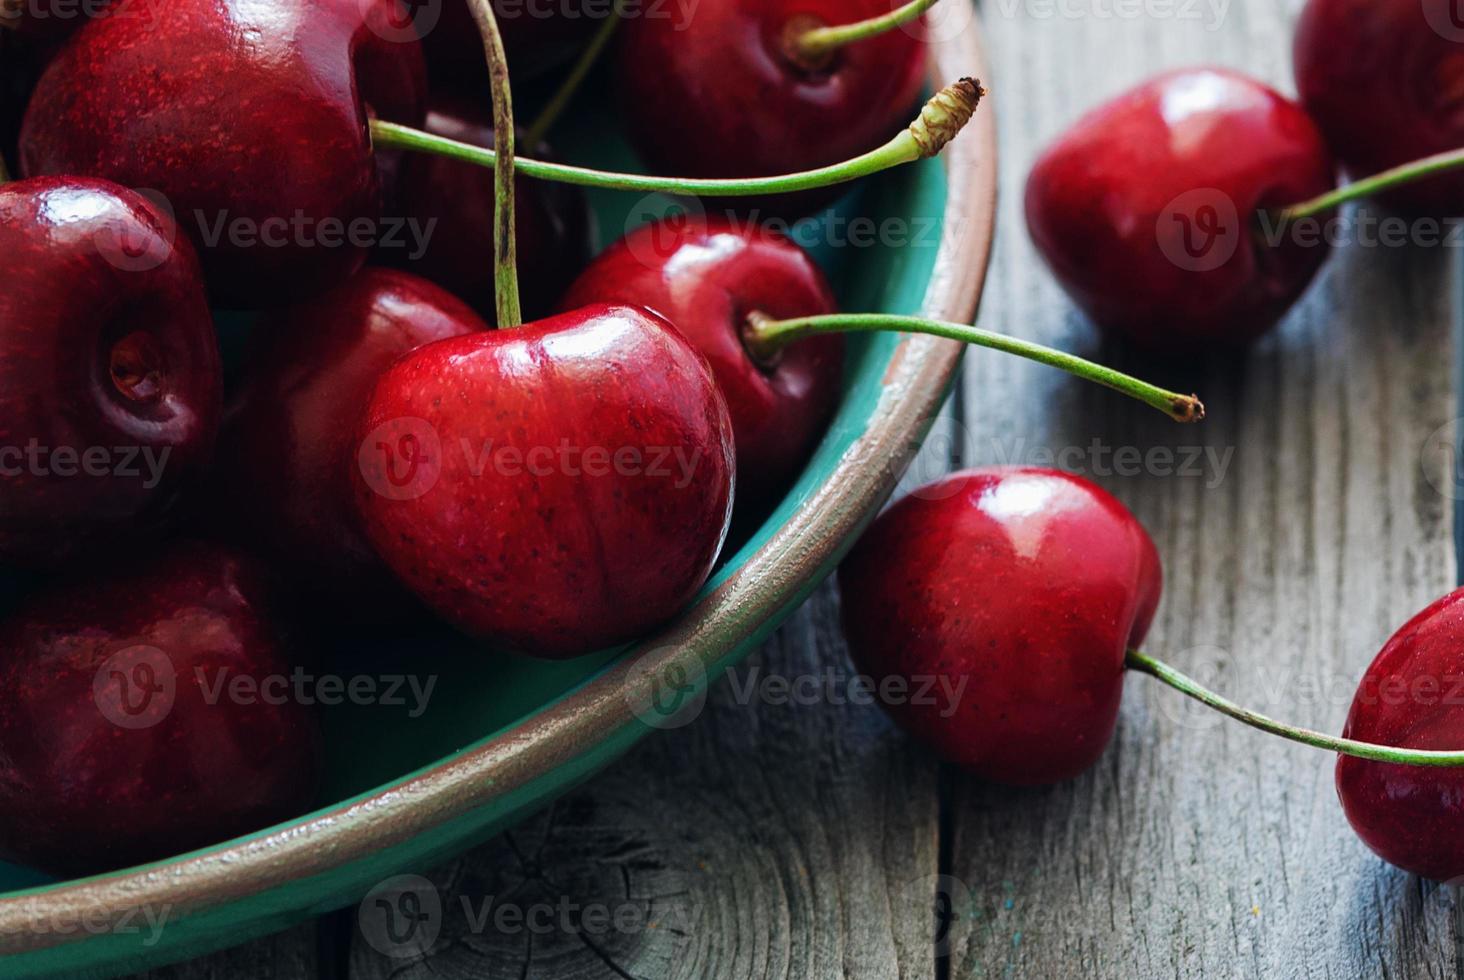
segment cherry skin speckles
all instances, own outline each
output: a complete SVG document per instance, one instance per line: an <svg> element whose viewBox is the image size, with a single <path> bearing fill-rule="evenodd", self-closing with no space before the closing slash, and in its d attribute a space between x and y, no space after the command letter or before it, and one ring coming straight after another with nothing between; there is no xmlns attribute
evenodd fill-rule
<svg viewBox="0 0 1464 980"><path fill-rule="evenodd" d="M577 656L638 638L673 617L705 582L725 538L731 511L734 464L731 421L707 363L664 320L642 309L598 304L517 328L441 341L403 357L380 379L358 431L357 508L372 544L397 577L446 621L499 647L550 658Z"/></svg>
<svg viewBox="0 0 1464 980"><path fill-rule="evenodd" d="M1156 549L1146 531L1121 503L1093 483L1058 471L1028 467L995 467L959 472L913 492L879 517L840 568L844 632L857 666L878 683L899 677L908 692L925 689L926 698L891 698L886 707L898 723L946 759L988 780L1011 784L1045 784L1077 776L1098 760L1112 734L1122 694L1126 650L1144 640L1160 597L1162 574Z"/></svg>

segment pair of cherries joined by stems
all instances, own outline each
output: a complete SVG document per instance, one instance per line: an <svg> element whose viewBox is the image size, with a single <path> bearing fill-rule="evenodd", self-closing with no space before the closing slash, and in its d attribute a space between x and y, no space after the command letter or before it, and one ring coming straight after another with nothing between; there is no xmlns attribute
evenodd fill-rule
<svg viewBox="0 0 1464 980"><path fill-rule="evenodd" d="M1328 254L1332 237L1321 225L1341 203L1377 193L1405 209L1443 217L1464 213L1464 178L1452 172L1464 163L1464 32L1454 23L1449 0L1309 0L1295 38L1295 67L1300 106L1253 79L1225 69L1173 71L1146 82L1089 113L1044 152L1029 175L1025 204L1031 238L1063 286L1095 323L1147 348L1179 352L1243 346L1270 329L1302 294ZM1334 155L1356 179L1352 185L1336 189Z"/></svg>
<svg viewBox="0 0 1464 980"><path fill-rule="evenodd" d="M1464 634L1464 588L1439 599L1399 629L1372 662L1359 685L1341 738L1296 728L1239 707L1140 650L1159 603L1163 575L1158 552L1144 528L1120 502L1090 481L1060 471L1031 467L993 467L960 472L917 490L884 513L846 559L839 572L845 633L855 663L878 683L893 677L952 695L888 704L891 716L945 759L987 779L1017 785L1045 784L1074 777L1096 763L1114 731L1126 667L1148 674L1239 721L1299 742L1339 752L1335 782L1346 816L1362 840L1384 859L1408 871L1445 882L1464 877L1464 714L1450 697L1458 685L1460 637Z"/></svg>

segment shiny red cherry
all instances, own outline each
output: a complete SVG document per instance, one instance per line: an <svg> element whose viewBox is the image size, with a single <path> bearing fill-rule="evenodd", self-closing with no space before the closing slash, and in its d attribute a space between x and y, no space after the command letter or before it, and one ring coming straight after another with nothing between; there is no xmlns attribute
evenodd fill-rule
<svg viewBox="0 0 1464 980"><path fill-rule="evenodd" d="M880 516L840 568L844 631L857 666L871 677L883 703L900 725L933 747L940 756L986 779L1011 784L1044 784L1070 778L1090 767L1105 749L1114 727L1122 692L1126 649L1143 641L1160 597L1162 575L1157 551L1145 530L1121 503L1091 482L1061 472L1031 467L999 467L962 471L915 491Z"/></svg>
<svg viewBox="0 0 1464 980"><path fill-rule="evenodd" d="M630 18L621 26L616 64L626 124L634 145L652 168L661 173L700 177L745 177L781 174L832 164L876 148L909 123L925 81L925 49L916 26L898 29L845 45L819 64L806 64L789 49L789 34L812 27L848 24L891 12L890 0L701 0L693 10Z"/></svg>
<svg viewBox="0 0 1464 980"><path fill-rule="evenodd" d="M276 568L290 580L293 594L337 610L348 606L352 618L384 618L410 605L367 541L355 518L350 473L356 462L354 432L377 380L397 358L430 342L485 331L489 327L458 299L427 281L400 271L368 268L322 296L278 314L257 328L244 380L230 406L220 448L224 484L245 517L248 540L272 557Z"/></svg>
<svg viewBox="0 0 1464 980"><path fill-rule="evenodd" d="M49 565L119 535L148 530L211 457L220 411L222 384L217 344L195 255L168 218L142 196L105 181L80 178L37 178L0 185L0 252L7 266L6 286L0 293L0 562Z"/></svg>
<svg viewBox="0 0 1464 980"><path fill-rule="evenodd" d="M643 310L601 304L527 325L430 344L399 360L379 381L360 427L356 501L367 532L381 557L416 595L458 628L504 647L544 657L574 656L628 641L671 618L698 591L711 569L728 528L734 470L732 433L726 405L704 360L662 319Z"/></svg>
<svg viewBox="0 0 1464 980"><path fill-rule="evenodd" d="M836 334L812 338L786 348L774 363L760 363L749 354L741 336L747 314L760 311L778 319L833 313L837 309L830 285L813 259L785 236L749 223L717 219L706 221L668 219L640 227L604 251L572 287L562 303L567 310L597 301L643 306L663 315L708 360L731 415L737 452L737 506L739 514L760 512L796 477L824 432L840 397L844 339Z"/></svg>
<svg viewBox="0 0 1464 980"><path fill-rule="evenodd" d="M420 121L425 87L420 45L395 0L289 0L255 4L240 0L174 0L148 6L149 16L113 16L90 21L56 56L36 87L21 134L22 171L28 175L71 173L98 176L160 193L201 252L213 300L223 306L278 306L341 281L361 264L371 243L382 235L377 170L367 126L370 115L411 124Z"/></svg>
<svg viewBox="0 0 1464 980"><path fill-rule="evenodd" d="M1325 135L1331 149L1353 177L1369 175L1419 158L1464 146L1464 20L1453 0L1310 0L1300 16L1294 42L1294 70L1300 98ZM1456 173L1409 184L1387 194L1390 202L1423 211L1453 215L1464 213L1464 176Z"/></svg>
<svg viewBox="0 0 1464 980"><path fill-rule="evenodd" d="M0 628L0 849L13 860L63 874L93 873L153 860L227 839L296 815L310 805L315 787L318 734L303 705L268 693L292 672L268 612L259 570L238 556L209 545L184 544L144 562L119 565L99 577L71 582L28 600Z"/></svg>
<svg viewBox="0 0 1464 980"><path fill-rule="evenodd" d="M1266 241L1258 212L1304 201L1333 188L1333 166L1320 133L1301 108L1259 82L1223 69L1188 69L1160 75L1087 114L1042 154L1031 172L1026 190L1026 215L1033 242L1069 295L1099 325L1144 346L1173 351L1242 345L1267 331L1303 292L1328 252L1325 235L1302 237L1273 224L1274 241Z"/></svg>
<svg viewBox="0 0 1464 980"><path fill-rule="evenodd" d="M492 176L482 168L437 155L409 154L402 162L394 207L419 233L404 237L398 247L377 249L380 259L425 277L457 294L490 320L495 316L492 239L494 199ZM522 178L515 181L515 210L521 296L525 316L533 319L554 310L562 293L590 260L592 220L588 200L581 188L560 183ZM436 135L489 148L494 144L486 98L475 100L435 98L422 128ZM553 158L547 147L539 147L532 155L540 159Z"/></svg>
<svg viewBox="0 0 1464 980"><path fill-rule="evenodd" d="M1398 747L1428 750L1464 750L1464 711L1459 708L1464 685L1464 592L1463 588L1437 600L1399 629L1387 642L1367 670L1356 693L1343 733L1344 737ZM1464 769L1401 765L1339 756L1336 772L1337 789L1348 820L1361 839L1383 859L1410 872L1443 882L1464 877L1464 841L1458 830L1464 823Z"/></svg>

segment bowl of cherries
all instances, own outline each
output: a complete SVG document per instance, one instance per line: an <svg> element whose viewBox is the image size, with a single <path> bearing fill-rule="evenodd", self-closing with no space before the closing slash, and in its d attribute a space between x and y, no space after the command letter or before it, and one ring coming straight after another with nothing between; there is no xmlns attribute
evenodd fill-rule
<svg viewBox="0 0 1464 980"><path fill-rule="evenodd" d="M936 30L931 0L702 1L689 16L512 17L482 0L453 0L408 11L393 0L180 0L161 5L118 1L69 19L38 4L5 5L0 244L11 271L0 309L0 941L8 976L103 975L198 954L361 899L376 884L472 845L563 792L669 721L719 667L745 655L829 573L891 493L937 412L967 343L1034 358L1192 420L1200 403L1066 355L972 328L994 223L995 145L978 36L956 0L964 30Z"/></svg>

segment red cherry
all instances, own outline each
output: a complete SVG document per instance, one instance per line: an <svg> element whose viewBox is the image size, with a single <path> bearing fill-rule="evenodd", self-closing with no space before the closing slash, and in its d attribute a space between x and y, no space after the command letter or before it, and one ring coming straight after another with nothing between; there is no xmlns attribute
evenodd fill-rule
<svg viewBox="0 0 1464 980"><path fill-rule="evenodd" d="M402 590L374 553L355 519L350 473L356 464L355 429L377 380L398 357L430 342L488 330L487 325L459 300L433 284L403 272L369 268L316 299L283 312L255 330L256 345L238 394L231 404L221 445L226 485L247 519L249 540L276 559L276 566L289 576L294 592L335 607L349 605L352 617L390 618L408 604Z"/></svg>
<svg viewBox="0 0 1464 980"><path fill-rule="evenodd" d="M629 18L621 27L617 63L624 115L634 145L656 172L694 177L752 177L789 173L832 164L876 148L905 126L925 82L925 47L914 29L895 29L842 47L817 66L803 64L789 51L789 33L815 26L841 25L890 13L890 0L702 0L688 17L673 12Z"/></svg>
<svg viewBox="0 0 1464 980"><path fill-rule="evenodd" d="M26 175L76 173L105 177L127 186L160 191L200 250L214 301L248 307L279 305L340 282L362 263L369 238L381 233L378 177L367 126L369 114L404 123L420 121L425 87L420 47L394 0L288 0L262 4L230 0L174 0L148 7L150 16L114 16L91 21L63 48L42 76L28 109L21 136L21 166Z"/></svg>
<svg viewBox="0 0 1464 980"><path fill-rule="evenodd" d="M1073 777L1096 762L1112 734L1122 693L1126 649L1143 641L1160 597L1162 575L1157 551L1145 530L1121 503L1090 482L1058 471L1026 467L998 467L959 472L907 496L878 519L840 568L844 630L857 666L879 686L899 678L905 687L884 698L893 718L945 758L989 780L1014 784L1043 784Z"/></svg>
<svg viewBox="0 0 1464 980"><path fill-rule="evenodd" d="M399 360L378 382L360 429L356 500L366 531L382 558L412 591L453 625L501 646L545 657L575 656L630 640L669 619L695 594L711 570L729 524L734 467L731 422L707 364L665 321L643 310L598 304L528 325L433 343Z"/></svg>
<svg viewBox="0 0 1464 980"><path fill-rule="evenodd" d="M739 514L759 512L796 477L824 432L840 396L844 341L840 336L814 337L788 347L773 364L757 363L741 340L746 315L759 310L777 319L834 313L836 304L824 274L808 254L784 236L749 224L717 219L707 222L669 219L638 228L602 253L570 290L562 304L566 310L598 301L642 306L661 314L708 360L731 415L737 451L737 505Z"/></svg>
<svg viewBox="0 0 1464 980"><path fill-rule="evenodd" d="M1464 592L1463 588L1441 598L1414 617L1389 639L1367 670L1356 693L1343 733L1344 737L1398 747L1429 750L1464 749L1464 714L1456 701L1464 671ZM1464 875L1464 842L1457 830L1464 822L1464 769L1401 765L1340 756L1336 772L1337 790L1349 822L1365 843L1387 862L1424 877L1448 882Z"/></svg>
<svg viewBox="0 0 1464 980"><path fill-rule="evenodd" d="M1268 330L1300 296L1327 254L1325 237L1303 238L1273 227L1279 241L1269 245L1254 236L1259 211L1307 200L1333 187L1333 166L1320 134L1302 109L1261 83L1225 69L1189 69L1160 75L1087 114L1044 152L1032 170L1026 189L1026 215L1032 239L1063 287L1097 324L1144 346L1177 351L1244 344Z"/></svg>
<svg viewBox="0 0 1464 980"><path fill-rule="evenodd" d="M1453 0L1311 0L1301 14L1294 43L1294 69L1300 98L1325 135L1329 145L1352 176L1366 176L1419 158L1464 146L1464 21L1459 20ZM1388 201L1418 210L1447 214L1464 213L1464 175L1456 173L1407 185L1388 194Z"/></svg>
<svg viewBox="0 0 1464 980"><path fill-rule="evenodd" d="M218 350L196 258L169 220L143 197L106 181L77 178L39 178L0 185L0 248L9 272L0 300L0 560L30 564L55 562L101 540L149 528L211 456L219 416L222 386Z"/></svg>
<svg viewBox="0 0 1464 980"><path fill-rule="evenodd" d="M466 300L486 318L494 318L493 245L492 237L494 198L492 175L482 168L434 154L408 154L403 162L397 188L399 214L416 222L426 239L425 249L415 258L411 255L412 238L405 239L407 247L378 250L381 259L433 280ZM583 189L556 182L520 178L515 181L515 208L521 296L526 317L546 315L590 258L592 216ZM488 105L481 98L475 103L454 99L435 99L423 128L429 133L491 149L494 144ZM546 146L531 154L540 160L553 158Z"/></svg>
<svg viewBox="0 0 1464 980"><path fill-rule="evenodd" d="M82 874L131 865L215 843L296 815L309 806L314 792L318 739L311 719L297 702L237 695L243 682L257 685L272 677L289 678L290 669L265 609L259 571L233 554L206 545L181 545L142 565L119 566L98 578L66 584L26 602L0 629L0 849L10 858L54 872Z"/></svg>

